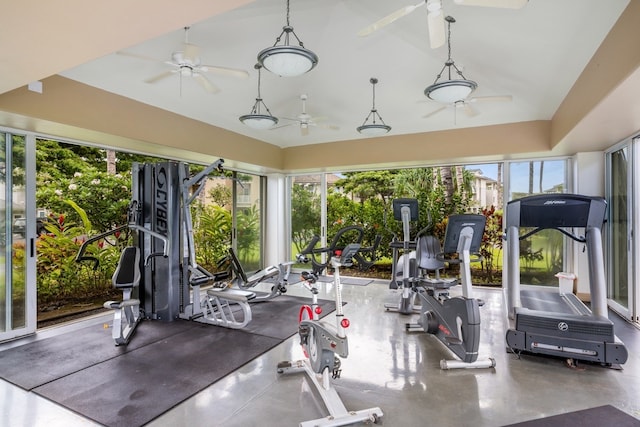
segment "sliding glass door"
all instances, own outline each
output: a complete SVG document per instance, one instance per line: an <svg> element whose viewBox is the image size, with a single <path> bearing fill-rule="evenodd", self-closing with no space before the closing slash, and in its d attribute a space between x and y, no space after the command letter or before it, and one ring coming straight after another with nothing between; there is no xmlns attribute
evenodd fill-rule
<svg viewBox="0 0 640 427"><path fill-rule="evenodd" d="M0 342L9 339L35 332L36 324L36 311L35 254L35 211L32 200L35 193L34 138L0 130L0 250Z"/></svg>
<svg viewBox="0 0 640 427"><path fill-rule="evenodd" d="M608 287L607 291L610 305L612 309L629 319L633 319L633 288L634 268L633 255L634 251L633 226L634 187L633 183L634 143L627 141L606 154L606 174L607 180L606 197L609 205L607 237L607 245Z"/></svg>

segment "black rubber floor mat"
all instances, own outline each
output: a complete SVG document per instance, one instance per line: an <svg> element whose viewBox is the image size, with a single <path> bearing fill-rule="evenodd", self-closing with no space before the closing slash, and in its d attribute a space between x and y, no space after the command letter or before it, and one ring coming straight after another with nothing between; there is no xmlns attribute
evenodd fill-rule
<svg viewBox="0 0 640 427"><path fill-rule="evenodd" d="M30 390L97 422L109 426L136 426L145 424L206 387L297 333L298 312L301 304L309 304L312 298L296 297L284 295L269 301L252 304L252 321L244 330L235 330L183 320L164 322L146 320L142 322L128 345L116 347L111 336L111 328L98 324L5 350L0 352L0 377L25 389ZM322 300L323 316L335 310L334 302Z"/></svg>

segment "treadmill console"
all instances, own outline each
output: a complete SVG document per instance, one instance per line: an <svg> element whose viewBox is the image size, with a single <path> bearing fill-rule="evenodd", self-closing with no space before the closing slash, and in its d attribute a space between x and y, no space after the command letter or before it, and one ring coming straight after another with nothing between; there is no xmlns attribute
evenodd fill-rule
<svg viewBox="0 0 640 427"><path fill-rule="evenodd" d="M519 215L507 215L507 225L521 227L536 227L541 229L571 227L594 227L601 228L603 223L606 210L606 203L604 198L562 193L531 196L509 202L507 210L514 213L519 209Z"/></svg>

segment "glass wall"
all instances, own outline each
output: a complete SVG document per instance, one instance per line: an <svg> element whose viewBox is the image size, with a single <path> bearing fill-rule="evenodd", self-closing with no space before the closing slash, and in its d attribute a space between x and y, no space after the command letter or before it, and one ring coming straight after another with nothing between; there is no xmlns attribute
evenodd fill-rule
<svg viewBox="0 0 640 427"><path fill-rule="evenodd" d="M544 230L520 241L520 269L521 283L535 285L550 285L557 286L558 280L553 276L559 272L563 271L567 262L566 237L554 230ZM543 160L516 162L508 162L508 187L509 201L532 195L567 192L568 186L568 175L567 160L561 159L559 160ZM521 228L522 235L528 232L532 229Z"/></svg>
<svg viewBox="0 0 640 427"><path fill-rule="evenodd" d="M315 235L321 236L323 240L319 242L318 247L324 246L326 242L326 236L324 236L323 215L324 207L326 203L326 179L324 174L314 174L310 175L301 175L289 177L288 191L292 192L288 198L290 205L289 209L290 213L291 247L291 260L303 250Z"/></svg>
<svg viewBox="0 0 640 427"><path fill-rule="evenodd" d="M389 219L390 200L399 197L417 197L421 205L420 224L412 229L412 236L431 221L432 233L442 239L446 225L446 217L454 213L474 212L484 214L488 219L481 251L484 261L478 268L474 280L493 285L500 284L502 265L502 218L504 201L535 194L565 192L569 186L568 161L564 159L549 159L518 162L436 166L413 168L320 174L290 177L291 223L291 254L294 255L308 243L314 234L321 234L323 247L342 226L361 225L365 230L365 244L370 244L378 234L383 236L377 256L384 262L392 263L389 244L394 234L398 234L396 222ZM557 285L556 273L564 271L569 255L564 237L556 232L544 231L523 242L521 250L523 283Z"/></svg>
<svg viewBox="0 0 640 427"><path fill-rule="evenodd" d="M234 173L234 186L235 200L233 212L236 234L235 245L239 259L246 271L256 271L263 268L263 258L262 254L263 242L264 219L262 202L265 198L265 191L266 185L264 177L242 173L243 174Z"/></svg>

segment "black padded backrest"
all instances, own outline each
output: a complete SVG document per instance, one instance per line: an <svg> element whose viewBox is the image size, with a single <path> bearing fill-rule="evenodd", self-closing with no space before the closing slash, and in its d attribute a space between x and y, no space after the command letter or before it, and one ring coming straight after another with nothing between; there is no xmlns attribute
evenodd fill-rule
<svg viewBox="0 0 640 427"><path fill-rule="evenodd" d="M445 268L445 264L443 260L436 258L442 251L440 242L438 238L432 235L423 235L418 238L416 249L416 256L418 267L425 270L434 271Z"/></svg>
<svg viewBox="0 0 640 427"><path fill-rule="evenodd" d="M124 248L123 252L121 254L119 263L112 277L112 283L114 288L118 289L138 287L140 279L140 253L138 247L129 246Z"/></svg>

